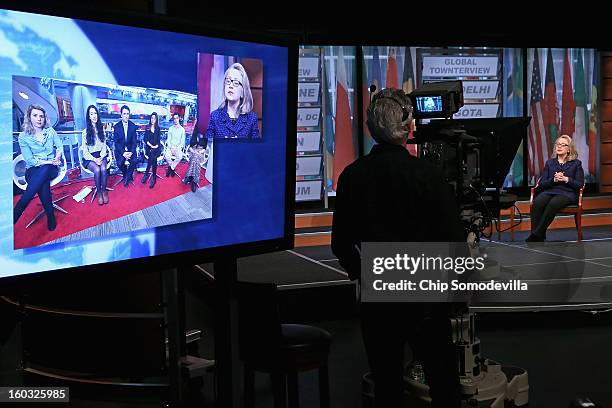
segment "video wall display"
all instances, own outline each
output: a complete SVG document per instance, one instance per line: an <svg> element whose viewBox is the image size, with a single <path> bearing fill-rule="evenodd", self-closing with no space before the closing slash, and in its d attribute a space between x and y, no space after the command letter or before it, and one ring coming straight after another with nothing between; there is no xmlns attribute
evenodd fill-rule
<svg viewBox="0 0 612 408"><path fill-rule="evenodd" d="M335 158L358 154L360 143L363 147L363 154L368 154L374 143L364 122L363 134L357 135L356 89L360 88L363 96L361 117L365 119L365 113L371 96L369 90L373 84L375 93L381 89L390 87L402 89L408 93L428 82L462 80L465 104L452 118L457 119L468 119L533 116L529 132L526 136L528 156L523 155L523 143L519 147L502 187L512 187L535 184L545 160L552 155L552 146L558 135L567 134L574 139L584 168L587 182L597 182L599 162L597 148L599 141L597 111L597 99L599 84L597 51L590 49L535 49L476 47L445 47L363 46L363 61L355 61L356 47L323 47L325 54L323 70L326 74L327 86L322 86L323 98L328 107L322 137L325 141L326 189L333 195L334 182L344 166ZM346 78L347 102L339 99L337 90L342 82L338 78ZM413 156L418 154L416 145L410 143L407 148ZM356 64L362 64L362 80L356 77ZM337 107L347 104L349 108L338 111L346 118L338 118Z"/></svg>
<svg viewBox="0 0 612 408"><path fill-rule="evenodd" d="M291 85L289 46L178 33L5 10L0 10L0 133L7 137L0 144L0 199L0 277L9 276L285 238L285 226L288 89Z"/></svg>

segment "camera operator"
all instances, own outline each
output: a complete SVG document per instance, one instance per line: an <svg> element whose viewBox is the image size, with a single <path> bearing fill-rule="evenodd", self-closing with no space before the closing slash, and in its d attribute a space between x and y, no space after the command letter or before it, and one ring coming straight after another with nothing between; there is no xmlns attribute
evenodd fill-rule
<svg viewBox="0 0 612 408"><path fill-rule="evenodd" d="M410 131L415 129L410 99L402 90L384 89L374 96L367 110L367 126L377 143L370 153L347 166L339 178L333 219L332 250L353 281L360 278L360 242L456 242L465 240L454 198L440 171L432 164L410 155L405 146ZM394 408L402 406L403 394L404 346L407 341L423 365L432 400L432 407L460 407L459 379L447 305L424 303L365 303L361 304L362 335L374 381L375 407Z"/></svg>

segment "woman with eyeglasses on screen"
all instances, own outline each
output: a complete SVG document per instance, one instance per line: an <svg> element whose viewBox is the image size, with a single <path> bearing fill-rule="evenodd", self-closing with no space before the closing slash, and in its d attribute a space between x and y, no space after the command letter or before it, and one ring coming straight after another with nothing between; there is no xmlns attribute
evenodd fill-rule
<svg viewBox="0 0 612 408"><path fill-rule="evenodd" d="M243 66L239 63L233 63L226 71L224 76L223 93L223 99L218 109L211 112L208 127L205 134L206 138L240 138L255 139L261 137L258 126L258 118L255 112L253 112L253 99L247 74Z"/></svg>
<svg viewBox="0 0 612 408"><path fill-rule="evenodd" d="M577 204L579 192L584 184L584 173L581 161L577 158L578 154L574 143L570 136L562 135L556 140L553 150L553 157L547 161L538 184L537 195L533 202L531 218L531 233L525 241L530 242L543 242L546 238L546 230L552 222L557 212L564 207Z"/></svg>
<svg viewBox="0 0 612 408"><path fill-rule="evenodd" d="M48 231L56 230L56 222L50 187L50 183L59 173L59 167L62 161L63 144L60 138L53 128L49 126L48 118L45 110L40 105L29 105L24 121L23 130L19 135L18 140L21 152L26 163L25 178L28 186L14 208L14 224L17 222L32 199L37 193L47 216Z"/></svg>

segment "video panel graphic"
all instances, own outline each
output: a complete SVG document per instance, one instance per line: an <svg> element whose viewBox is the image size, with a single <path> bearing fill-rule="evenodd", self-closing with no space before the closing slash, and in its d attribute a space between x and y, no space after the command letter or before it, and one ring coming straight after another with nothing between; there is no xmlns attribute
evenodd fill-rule
<svg viewBox="0 0 612 408"><path fill-rule="evenodd" d="M212 178L206 171L211 164L213 140L197 143L198 134L194 133L197 109L196 95L179 91L117 85L100 85L53 79L13 76L13 116L20 129L12 129L17 136L13 161L14 199L14 248L18 249L46 244L103 237L138 230L212 218ZM53 211L59 211L67 216L55 217Z"/></svg>

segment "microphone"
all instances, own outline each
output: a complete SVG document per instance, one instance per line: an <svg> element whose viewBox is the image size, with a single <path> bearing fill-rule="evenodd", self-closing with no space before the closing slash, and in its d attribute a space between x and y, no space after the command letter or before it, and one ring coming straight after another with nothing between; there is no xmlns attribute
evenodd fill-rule
<svg viewBox="0 0 612 408"><path fill-rule="evenodd" d="M370 102L371 104L373 94L376 90L377 88L375 84L371 84L369 88L370 96Z"/></svg>

